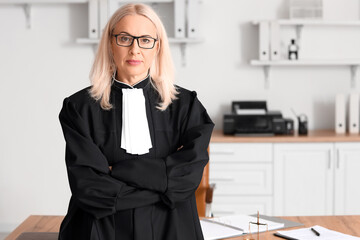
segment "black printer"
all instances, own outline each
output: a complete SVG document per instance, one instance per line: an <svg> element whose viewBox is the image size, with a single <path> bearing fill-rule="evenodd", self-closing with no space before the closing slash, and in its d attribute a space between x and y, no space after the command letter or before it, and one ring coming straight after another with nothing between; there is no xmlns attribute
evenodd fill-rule
<svg viewBox="0 0 360 240"><path fill-rule="evenodd" d="M283 118L280 111L268 111L266 101L233 101L232 104L232 114L224 114L223 125L223 130L224 134L231 135L290 135L294 134L294 123L292 119Z"/></svg>

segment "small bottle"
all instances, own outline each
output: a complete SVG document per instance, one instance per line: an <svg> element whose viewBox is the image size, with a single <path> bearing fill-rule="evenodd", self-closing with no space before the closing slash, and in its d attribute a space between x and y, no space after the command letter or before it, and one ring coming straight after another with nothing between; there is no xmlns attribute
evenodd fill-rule
<svg viewBox="0 0 360 240"><path fill-rule="evenodd" d="M297 60L298 58L298 52L299 48L295 41L295 39L291 39L291 43L288 48L288 56L289 60Z"/></svg>
<svg viewBox="0 0 360 240"><path fill-rule="evenodd" d="M205 217L213 217L212 209L213 193L213 192L215 188L215 183L211 183L213 184L210 184L206 192L206 196L205 203L206 201Z"/></svg>

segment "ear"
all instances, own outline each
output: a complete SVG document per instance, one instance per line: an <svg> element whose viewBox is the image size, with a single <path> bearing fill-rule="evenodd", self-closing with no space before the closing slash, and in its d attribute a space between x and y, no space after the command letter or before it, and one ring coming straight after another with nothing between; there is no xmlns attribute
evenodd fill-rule
<svg viewBox="0 0 360 240"><path fill-rule="evenodd" d="M155 55L156 57L159 53L160 49L160 40L158 40L155 45L156 49L156 55Z"/></svg>

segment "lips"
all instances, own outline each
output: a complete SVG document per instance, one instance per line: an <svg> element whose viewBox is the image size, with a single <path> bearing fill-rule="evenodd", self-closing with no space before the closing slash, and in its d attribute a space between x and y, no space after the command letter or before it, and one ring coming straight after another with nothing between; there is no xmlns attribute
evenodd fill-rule
<svg viewBox="0 0 360 240"><path fill-rule="evenodd" d="M137 65L141 64L142 61L140 60L127 60L126 62L131 65Z"/></svg>

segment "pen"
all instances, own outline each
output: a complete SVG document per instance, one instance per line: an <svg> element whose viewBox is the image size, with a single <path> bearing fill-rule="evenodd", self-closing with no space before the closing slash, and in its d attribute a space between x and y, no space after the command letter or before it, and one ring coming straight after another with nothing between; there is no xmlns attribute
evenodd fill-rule
<svg viewBox="0 0 360 240"><path fill-rule="evenodd" d="M317 235L315 236L320 236L320 233L313 228L311 228L311 232L312 231Z"/></svg>

